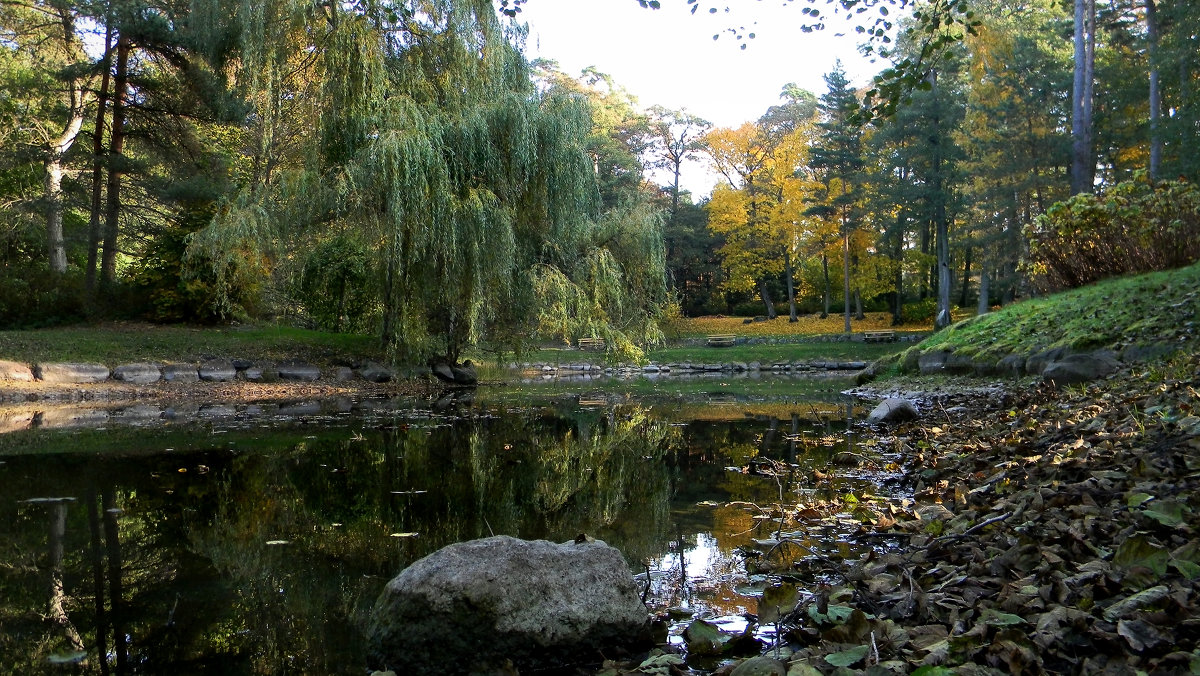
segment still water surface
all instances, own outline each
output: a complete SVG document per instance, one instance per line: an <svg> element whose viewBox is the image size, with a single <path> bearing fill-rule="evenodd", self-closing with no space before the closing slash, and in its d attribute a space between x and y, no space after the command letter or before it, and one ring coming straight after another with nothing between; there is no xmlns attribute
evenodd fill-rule
<svg viewBox="0 0 1200 676"><path fill-rule="evenodd" d="M601 392L484 392L460 402L337 401L251 406L24 413L31 420L0 438L0 673L314 673L364 674L362 620L387 580L411 562L447 544L494 534L565 541L583 532L622 550L655 612L671 609L674 618L709 617L736 626L754 606L764 580L747 574L739 549L771 537L772 526L759 509L809 496L880 490L878 476L830 463L837 454L857 449L846 420L859 412L833 392L845 383L822 381L822 393L752 398L716 392L649 398ZM818 554L853 555L835 523L809 532L806 544Z"/></svg>

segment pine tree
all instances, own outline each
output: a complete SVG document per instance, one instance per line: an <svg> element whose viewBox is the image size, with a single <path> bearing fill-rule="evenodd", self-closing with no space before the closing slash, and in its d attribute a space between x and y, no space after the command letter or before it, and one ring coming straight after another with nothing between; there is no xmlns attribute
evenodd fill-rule
<svg viewBox="0 0 1200 676"><path fill-rule="evenodd" d="M820 97L818 107L822 121L817 124L820 131L811 153L810 165L824 187L821 201L808 209L808 214L834 221L838 224L843 260L844 331L851 334L851 239L862 218L863 184L866 178L864 170L863 131L856 117L860 104L839 61L834 70L824 76L828 91Z"/></svg>

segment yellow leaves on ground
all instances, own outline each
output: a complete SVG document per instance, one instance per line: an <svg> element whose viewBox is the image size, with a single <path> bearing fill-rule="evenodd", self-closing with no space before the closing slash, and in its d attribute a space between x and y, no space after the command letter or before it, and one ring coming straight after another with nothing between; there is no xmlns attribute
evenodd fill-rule
<svg viewBox="0 0 1200 676"><path fill-rule="evenodd" d="M771 321L744 323L745 318L718 316L680 319L676 325L681 336L697 336L731 334L742 337L800 336L843 333L843 314L837 313L821 320L817 314L801 317L798 322L790 323L785 315ZM853 332L892 330L892 315L886 312L865 313L865 320L852 320ZM908 331L932 330L932 324L905 323L903 330Z"/></svg>

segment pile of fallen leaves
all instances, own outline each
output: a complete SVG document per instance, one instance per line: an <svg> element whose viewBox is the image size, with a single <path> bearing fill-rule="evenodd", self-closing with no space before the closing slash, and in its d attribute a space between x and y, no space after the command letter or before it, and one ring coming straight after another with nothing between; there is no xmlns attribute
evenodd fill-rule
<svg viewBox="0 0 1200 676"><path fill-rule="evenodd" d="M791 673L828 673L848 667L884 672L961 673L1200 673L1200 515L1200 376L1194 354L1166 369L1128 371L1088 388L1059 391L1043 388L1013 394L1006 402L978 401L955 407L938 406L937 420L905 426L880 442L904 448L910 461L914 504L911 510L881 512L865 536L895 534L900 546L886 554L873 553L854 563L830 561L824 572L838 576L839 584L821 586L790 615Z"/></svg>
<svg viewBox="0 0 1200 676"><path fill-rule="evenodd" d="M716 674L881 674L1200 673L1200 354L1193 352L1166 365L1129 369L1086 387L1056 390L1041 385L982 397L970 391L925 403L925 419L878 433L862 445L865 457L874 452L876 466L900 463L905 483L887 497L864 495L849 501L816 501L786 509L775 540L766 540L746 564L778 580L760 599L758 622L778 626L778 640L763 656L725 665ZM790 544L801 540L804 524L858 523L846 540L870 544L867 555L846 559ZM647 663L621 673L688 673L683 659L654 654Z"/></svg>
<svg viewBox="0 0 1200 676"><path fill-rule="evenodd" d="M839 314L820 319L818 315L805 315L796 322L789 322L786 317L779 317L774 320L746 323L749 318L716 316L679 319L672 325L670 331L686 336L729 334L740 336L804 336L842 333L844 329L844 317ZM883 312L865 313L865 320L854 320L853 327L855 332L893 330L892 314ZM927 323L905 324L905 331L931 330L932 325Z"/></svg>

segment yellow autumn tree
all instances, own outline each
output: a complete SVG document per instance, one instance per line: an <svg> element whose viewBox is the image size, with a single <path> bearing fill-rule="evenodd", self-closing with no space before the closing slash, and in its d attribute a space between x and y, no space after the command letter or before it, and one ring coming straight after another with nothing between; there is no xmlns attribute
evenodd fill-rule
<svg viewBox="0 0 1200 676"><path fill-rule="evenodd" d="M725 239L720 251L727 273L726 289L747 292L757 288L769 318L776 317L767 282L782 274L787 286L791 321L797 318L795 280L798 260L812 248L811 241L819 229L819 224L806 214L809 195L815 184L804 169L813 134L811 119L799 115L781 130L777 120L765 115L759 123L747 123L736 129L725 128L713 130L705 138L705 148L713 168L726 179L714 192L708 206L710 230Z"/></svg>

